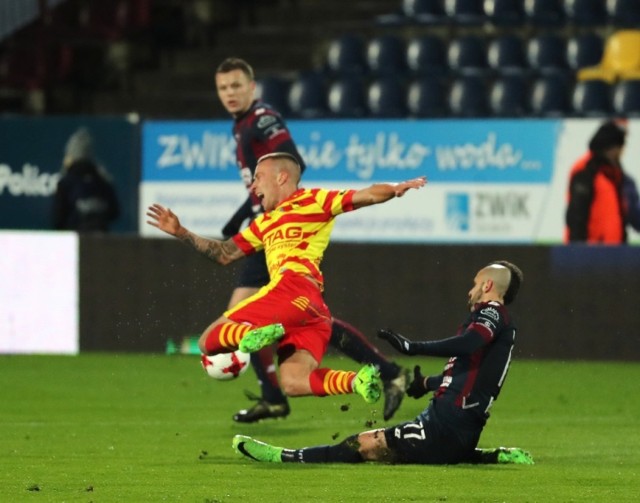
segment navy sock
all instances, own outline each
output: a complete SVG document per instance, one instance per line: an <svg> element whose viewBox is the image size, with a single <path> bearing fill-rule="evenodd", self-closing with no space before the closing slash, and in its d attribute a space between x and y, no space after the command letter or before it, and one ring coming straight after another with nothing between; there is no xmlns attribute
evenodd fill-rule
<svg viewBox="0 0 640 503"><path fill-rule="evenodd" d="M357 435L354 435L335 445L330 445L304 448L295 450L291 449L284 449L281 456L283 462L320 463L359 463L364 461L358 450L358 446Z"/></svg>
<svg viewBox="0 0 640 503"><path fill-rule="evenodd" d="M270 348L266 348L250 355L251 363L260 383L262 399L272 404L287 403L287 399L281 389L277 380L277 376L275 372L273 358ZM272 370L268 370L271 366Z"/></svg>
<svg viewBox="0 0 640 503"><path fill-rule="evenodd" d="M356 328L341 320L334 319L332 325L332 332L330 342L333 347L338 349L350 358L360 363L371 363L377 366L380 370L382 380L390 380L398 377L401 367L390 361Z"/></svg>

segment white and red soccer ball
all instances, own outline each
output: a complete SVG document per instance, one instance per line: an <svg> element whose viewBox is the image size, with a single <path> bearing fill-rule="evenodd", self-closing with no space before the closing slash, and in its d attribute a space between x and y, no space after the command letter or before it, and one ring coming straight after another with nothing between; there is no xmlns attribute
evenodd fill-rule
<svg viewBox="0 0 640 503"><path fill-rule="evenodd" d="M250 361L250 354L239 351L235 351L230 353L221 353L213 356L201 355L201 362L204 369L210 377L219 380L230 380L235 379L244 373L248 369Z"/></svg>

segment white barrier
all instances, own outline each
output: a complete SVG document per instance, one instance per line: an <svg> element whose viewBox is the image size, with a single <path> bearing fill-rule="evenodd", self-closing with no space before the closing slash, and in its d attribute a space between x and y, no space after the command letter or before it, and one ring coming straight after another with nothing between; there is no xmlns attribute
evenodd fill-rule
<svg viewBox="0 0 640 503"><path fill-rule="evenodd" d="M79 350L79 242L77 234L69 232L26 232L0 231L0 353L77 354Z"/></svg>

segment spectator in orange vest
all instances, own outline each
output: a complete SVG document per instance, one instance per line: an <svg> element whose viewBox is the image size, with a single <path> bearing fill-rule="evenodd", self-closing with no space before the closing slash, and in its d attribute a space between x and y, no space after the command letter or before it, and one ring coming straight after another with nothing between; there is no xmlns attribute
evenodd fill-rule
<svg viewBox="0 0 640 503"><path fill-rule="evenodd" d="M622 121L608 121L601 125L589 143L589 152L580 158L573 166L570 174L565 238L565 242L583 242L595 244L622 244L627 242L627 224L640 231L640 207L637 188L633 179L624 172L621 163L621 158L626 138L626 123Z"/></svg>

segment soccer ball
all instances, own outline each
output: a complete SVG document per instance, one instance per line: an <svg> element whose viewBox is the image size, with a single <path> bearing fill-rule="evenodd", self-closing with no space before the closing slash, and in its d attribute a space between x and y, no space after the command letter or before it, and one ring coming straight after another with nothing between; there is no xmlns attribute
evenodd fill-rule
<svg viewBox="0 0 640 503"><path fill-rule="evenodd" d="M239 351L235 351L230 353L221 353L213 356L201 355L201 361L203 368L208 375L213 378L219 380L230 380L235 379L244 373L248 369L250 360L250 354Z"/></svg>

